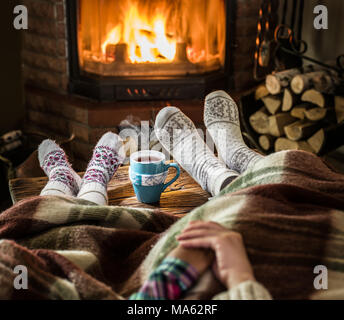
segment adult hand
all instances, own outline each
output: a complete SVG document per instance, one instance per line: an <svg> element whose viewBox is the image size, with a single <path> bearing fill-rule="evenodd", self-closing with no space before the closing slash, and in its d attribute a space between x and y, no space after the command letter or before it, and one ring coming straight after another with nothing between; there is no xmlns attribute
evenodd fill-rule
<svg viewBox="0 0 344 320"><path fill-rule="evenodd" d="M242 282L249 280L254 280L253 270L248 258L244 245L242 236L238 233L230 231L222 226L214 222L193 221L177 238L181 246L188 249L195 248L211 249L214 251L216 258L213 267L215 274L220 281L229 289L237 285Z"/></svg>

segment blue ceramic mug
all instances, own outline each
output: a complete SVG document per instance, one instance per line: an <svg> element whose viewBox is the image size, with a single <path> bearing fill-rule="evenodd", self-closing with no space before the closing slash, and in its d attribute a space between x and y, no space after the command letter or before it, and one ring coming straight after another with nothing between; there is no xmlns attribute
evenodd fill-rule
<svg viewBox="0 0 344 320"><path fill-rule="evenodd" d="M151 150L147 150L134 153L130 156L130 161L129 176L134 188L135 194L139 202L150 204L159 202L162 193L181 176L179 167L176 163L166 164L166 159L164 154L160 152ZM175 177L165 185L165 181L167 177L169 168L175 168L177 172Z"/></svg>

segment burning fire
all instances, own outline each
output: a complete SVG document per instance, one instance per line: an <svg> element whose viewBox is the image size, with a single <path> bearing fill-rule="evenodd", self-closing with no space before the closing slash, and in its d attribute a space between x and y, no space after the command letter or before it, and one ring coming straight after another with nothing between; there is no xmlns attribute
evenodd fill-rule
<svg viewBox="0 0 344 320"><path fill-rule="evenodd" d="M115 45L121 43L126 43L128 46L128 54L129 58L132 63L152 63L171 62L174 60L176 53L177 42L171 34L167 34L166 29L167 19L162 12L157 14L151 20L147 15L139 14L138 6L132 3L126 12L122 23L113 28L107 35L105 40L102 45L102 54L106 57L106 49L109 44Z"/></svg>
<svg viewBox="0 0 344 320"><path fill-rule="evenodd" d="M79 4L78 46L81 69L89 73L105 76L180 76L210 72L218 69L224 66L226 49L226 19L225 0L99 0L78 0Z"/></svg>
<svg viewBox="0 0 344 320"><path fill-rule="evenodd" d="M106 54L106 49L109 44L114 44L114 45L119 43L121 39L121 26L116 26L115 28L111 30L111 32L107 35L107 39L106 40L102 45L102 52L105 56Z"/></svg>

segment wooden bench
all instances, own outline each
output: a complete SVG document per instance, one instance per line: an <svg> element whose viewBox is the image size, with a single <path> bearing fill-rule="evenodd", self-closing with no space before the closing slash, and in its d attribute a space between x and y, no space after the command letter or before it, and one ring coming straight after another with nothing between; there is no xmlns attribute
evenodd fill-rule
<svg viewBox="0 0 344 320"><path fill-rule="evenodd" d="M118 206L127 206L145 208L160 208L163 212L176 215L185 215L193 209L207 202L210 194L206 192L183 170L181 170L181 175L178 180L163 193L159 204L149 205L143 204L137 201L133 188L128 176L128 166L124 166L119 168L116 174L109 184L108 189L109 205ZM9 186L13 204L25 198L39 195L41 191L47 182L47 177L40 178L28 178L14 179L9 181ZM167 181L173 178L174 174L174 170L170 171Z"/></svg>

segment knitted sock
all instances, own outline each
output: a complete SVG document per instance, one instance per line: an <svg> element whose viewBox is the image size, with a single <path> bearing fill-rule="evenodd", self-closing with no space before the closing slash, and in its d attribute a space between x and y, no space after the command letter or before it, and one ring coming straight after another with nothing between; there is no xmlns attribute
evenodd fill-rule
<svg viewBox="0 0 344 320"><path fill-rule="evenodd" d="M81 187L77 197L90 201L99 205L107 205L108 201L107 192L107 185L125 158L123 143L120 137L112 132L108 132L101 138L94 149L93 156L88 165L87 169L83 178Z"/></svg>
<svg viewBox="0 0 344 320"><path fill-rule="evenodd" d="M203 189L209 192L214 196L218 194L222 189L238 176L238 173L227 169L224 163L218 159L208 147L198 133L196 128L191 120L176 107L167 107L160 111L156 118L155 127L155 132L162 146L172 154L174 159L201 185Z"/></svg>
<svg viewBox="0 0 344 320"><path fill-rule="evenodd" d="M54 141L50 140L44 140L40 145L38 149L38 156L40 165L43 170L48 177L49 181L41 192L40 196L53 195L61 195L76 196L79 190L81 182L81 178L77 174L71 167L68 161L65 153Z"/></svg>
<svg viewBox="0 0 344 320"><path fill-rule="evenodd" d="M229 168L242 174L247 168L263 158L263 156L252 150L247 147L243 139L240 126L238 107L231 97L225 91L217 91L208 95L205 100L204 117L205 124L217 148L220 158L226 163Z"/></svg>

